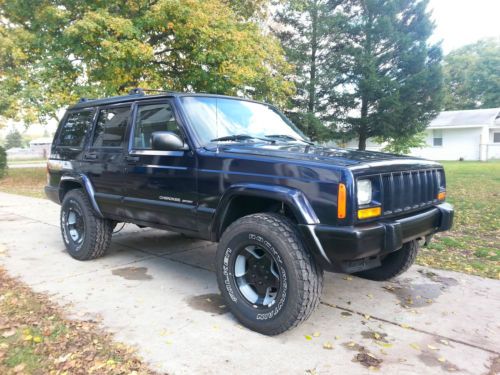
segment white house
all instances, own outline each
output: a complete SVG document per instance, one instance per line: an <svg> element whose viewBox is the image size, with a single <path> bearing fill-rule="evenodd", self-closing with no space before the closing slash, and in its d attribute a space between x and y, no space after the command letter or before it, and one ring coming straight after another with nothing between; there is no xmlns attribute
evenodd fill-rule
<svg viewBox="0 0 500 375"><path fill-rule="evenodd" d="M46 158L50 153L51 146L52 142L52 138L51 138L45 137L47 138L39 138L32 140L29 144L29 148L32 153L38 154L43 157Z"/></svg>
<svg viewBox="0 0 500 375"><path fill-rule="evenodd" d="M494 108L490 109L485 109L454 111L445 111L440 113L430 124L426 130L426 140L427 146L412 150L411 155L436 160L480 160L485 161L491 159L500 159L500 108Z"/></svg>
<svg viewBox="0 0 500 375"><path fill-rule="evenodd" d="M412 149L410 155L435 160L479 160L500 159L500 108L453 111L443 111L430 123L425 132L426 136L426 146L419 148ZM366 150L381 151L383 146L368 138ZM357 148L357 139L354 139L343 145L332 143L331 144L349 148Z"/></svg>

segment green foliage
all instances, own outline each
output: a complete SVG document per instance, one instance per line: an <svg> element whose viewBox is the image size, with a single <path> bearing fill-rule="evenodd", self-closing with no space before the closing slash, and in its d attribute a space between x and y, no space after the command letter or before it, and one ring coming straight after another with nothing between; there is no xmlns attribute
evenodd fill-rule
<svg viewBox="0 0 500 375"><path fill-rule="evenodd" d="M258 1L252 9L245 8L245 1L208 0L158 1L140 0L122 1L110 0L98 2L87 0L77 2L64 0L34 2L27 0L0 0L0 76L4 95L0 99L0 114L12 118L20 117L27 122L42 122L45 117L55 117L56 110L82 97L98 97L123 93L132 87L164 88L173 90L236 94L246 86L254 86L253 97L281 104L294 92L293 84L285 79L291 71L279 42L273 37L264 33L258 21L251 20L263 9L265 1Z"/></svg>
<svg viewBox="0 0 500 375"><path fill-rule="evenodd" d="M20 147L22 147L23 143L23 139L21 133L15 129L13 130L7 134L5 141L5 147L7 150L11 148Z"/></svg>
<svg viewBox="0 0 500 375"><path fill-rule="evenodd" d="M421 132L406 137L392 138L387 139L381 138L375 139L380 143L384 142L384 141L389 143L384 147L383 151L401 155L409 154L412 147L413 148L420 148L426 145L426 136L425 132Z"/></svg>
<svg viewBox="0 0 500 375"><path fill-rule="evenodd" d="M0 178L3 178L5 175L7 171L7 156L6 152L4 148L0 146Z"/></svg>
<svg viewBox="0 0 500 375"><path fill-rule="evenodd" d="M500 107L500 38L482 40L476 43L465 46L451 52L445 57L444 62L445 94L444 110L458 110Z"/></svg>
<svg viewBox="0 0 500 375"><path fill-rule="evenodd" d="M379 137L397 139L408 139L413 135L424 130L429 121L436 115L442 101L441 47L427 43L434 28L426 9L429 0L350 0L346 1L316 0L294 0L282 5L277 18L277 34L283 42L288 58L297 66L295 84L300 89L291 106L305 113L312 113L330 129L337 129L343 136L359 137L359 148L364 149L368 137Z"/></svg>

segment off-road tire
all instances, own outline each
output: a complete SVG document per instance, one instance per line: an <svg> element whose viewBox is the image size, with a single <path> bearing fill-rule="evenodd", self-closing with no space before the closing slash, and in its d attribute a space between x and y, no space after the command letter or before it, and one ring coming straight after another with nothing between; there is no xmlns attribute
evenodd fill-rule
<svg viewBox="0 0 500 375"><path fill-rule="evenodd" d="M98 258L104 255L110 244L113 230L114 221L101 218L95 212L85 192L80 189L72 189L64 197L61 207L60 222L63 241L69 254L74 258L78 260L89 260ZM76 243L71 237L65 224L67 213L70 208L80 210L84 225L84 233L82 243Z"/></svg>
<svg viewBox="0 0 500 375"><path fill-rule="evenodd" d="M411 241L404 244L401 249L389 254L381 261L382 265L376 268L370 269L353 274L359 277L376 281L386 281L399 275L406 271L413 265L419 250L419 243L416 241Z"/></svg>
<svg viewBox="0 0 500 375"><path fill-rule="evenodd" d="M289 219L281 215L273 213L259 213L246 216L233 223L225 230L219 243L216 258L216 266L218 285L231 311L242 324L252 330L267 335L276 335L295 327L307 319L319 304L323 282L323 271L315 262L313 258L306 248L296 225ZM276 297L276 303L270 307L257 308L246 299L241 292L235 280L235 258L240 248L254 243L264 247L275 257L281 285Z"/></svg>

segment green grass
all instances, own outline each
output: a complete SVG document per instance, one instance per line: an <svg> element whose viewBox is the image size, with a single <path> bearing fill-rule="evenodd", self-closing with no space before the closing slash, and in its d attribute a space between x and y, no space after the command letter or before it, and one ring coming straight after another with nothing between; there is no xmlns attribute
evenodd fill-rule
<svg viewBox="0 0 500 375"><path fill-rule="evenodd" d="M447 201L455 206L455 215L454 226L451 231L437 235L429 247L422 250L417 260L419 264L440 268L453 270L492 278L500 279L500 161L491 161L489 162L443 162L445 169L447 181Z"/></svg>
<svg viewBox="0 0 500 375"><path fill-rule="evenodd" d="M27 164L38 164L38 163L42 164L47 162L47 160L42 158L43 159L36 159L18 160L9 160L7 161L8 165Z"/></svg>
<svg viewBox="0 0 500 375"><path fill-rule="evenodd" d="M428 248L423 248L417 260L418 264L427 265L433 267L447 269L493 278L500 279L500 160L490 162L443 162L446 171L447 183L447 201L455 206L455 220L453 229L449 232L437 235ZM25 169L9 169L8 176L0 181L0 191L41 198L45 196L43 190L46 181L45 168L27 168Z"/></svg>
<svg viewBox="0 0 500 375"><path fill-rule="evenodd" d="M0 191L8 193L24 195L39 198L45 198L44 187L46 183L46 168L12 168L7 170L7 174L4 178L0 179Z"/></svg>

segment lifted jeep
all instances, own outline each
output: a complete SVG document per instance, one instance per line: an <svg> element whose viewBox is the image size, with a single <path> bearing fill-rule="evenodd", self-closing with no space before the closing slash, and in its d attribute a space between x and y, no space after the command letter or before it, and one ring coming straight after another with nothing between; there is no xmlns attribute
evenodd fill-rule
<svg viewBox="0 0 500 375"><path fill-rule="evenodd" d="M389 154L322 147L313 144L283 115L273 106L249 100L217 95L166 92L147 96L143 90L135 89L129 95L96 100L82 100L68 109L56 132L48 165L48 184L45 189L47 196L61 206L60 222L63 240L70 255L80 261L101 257L109 246L116 222L125 222L172 231L219 243L216 258L217 278L220 289L234 315L248 328L269 335L280 334L307 319L319 303L322 287L323 271L350 273L372 280L387 280L407 270L415 260L421 242L428 242L434 233L451 229L454 209L445 202L445 176L442 166L436 162Z"/></svg>

